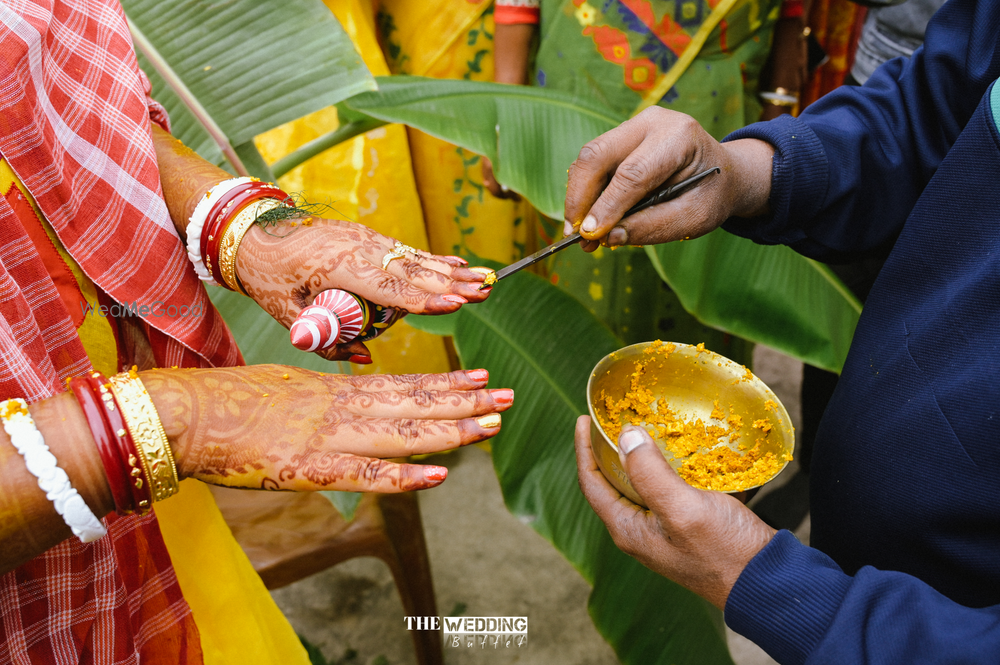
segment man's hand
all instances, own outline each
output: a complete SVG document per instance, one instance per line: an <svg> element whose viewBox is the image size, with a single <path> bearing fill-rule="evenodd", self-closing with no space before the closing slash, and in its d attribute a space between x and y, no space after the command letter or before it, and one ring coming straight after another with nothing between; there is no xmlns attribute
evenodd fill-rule
<svg viewBox="0 0 1000 665"><path fill-rule="evenodd" d="M593 455L590 443L590 417L581 415L576 426L576 449L580 485L587 500L604 523L617 546L647 567L698 594L723 610L732 587L747 564L769 542L776 532L757 517L738 500L726 494L696 489L683 481L669 465L646 431L642 427L624 426L618 442L622 463L634 488L651 509L645 510L623 497L603 476Z"/></svg>
<svg viewBox="0 0 1000 665"><path fill-rule="evenodd" d="M601 242L610 246L652 244L697 237L712 231L732 216L752 217L766 212L770 190L772 146L759 140L745 140L719 144L690 116L657 107L652 107L584 146L570 170L565 210L566 234L579 225L585 251L593 251ZM721 174L708 179L672 200L637 213L622 221L622 215L648 194L667 184L673 184L714 166L722 167Z"/></svg>

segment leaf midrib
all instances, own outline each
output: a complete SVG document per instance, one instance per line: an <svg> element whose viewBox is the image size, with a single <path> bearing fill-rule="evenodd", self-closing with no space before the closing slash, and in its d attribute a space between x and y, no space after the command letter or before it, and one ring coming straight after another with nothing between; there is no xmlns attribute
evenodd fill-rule
<svg viewBox="0 0 1000 665"><path fill-rule="evenodd" d="M565 392L560 387L557 383L553 382L548 373L544 372L539 364L535 361L533 357L526 352L522 346L514 342L514 340L497 327L489 320L471 311L468 313L479 320L497 336L518 352L539 375L552 387L554 392L562 398L574 413L580 409Z"/></svg>
<svg viewBox="0 0 1000 665"><path fill-rule="evenodd" d="M509 91L503 90L489 91L480 89L468 91L453 91L432 94L426 93L420 97L404 102L401 106L405 106L425 102L433 102L458 97L473 97L502 98L516 100L528 100L551 106L572 110L582 115L586 115L602 121L612 126L616 126L625 120L620 118L605 115L594 109L577 105L569 101L536 94L526 94L523 90L532 90L521 86L510 86L513 90ZM385 94L384 99L389 99L393 94L403 94L392 89L393 85L384 90ZM347 100L348 105L354 106L351 100ZM376 77L377 82L386 77ZM365 109L354 107L361 112ZM397 107L393 105L386 108ZM406 82L408 86L413 84Z"/></svg>

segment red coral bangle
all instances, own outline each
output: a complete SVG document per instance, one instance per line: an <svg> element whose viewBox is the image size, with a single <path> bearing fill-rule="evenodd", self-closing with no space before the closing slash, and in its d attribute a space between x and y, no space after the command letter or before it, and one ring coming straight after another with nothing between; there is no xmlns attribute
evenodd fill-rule
<svg viewBox="0 0 1000 665"><path fill-rule="evenodd" d="M494 20L497 25L527 24L536 25L540 23L540 9L537 7L532 7L501 5L497 4L494 10Z"/></svg>
<svg viewBox="0 0 1000 665"><path fill-rule="evenodd" d="M135 512L135 501L129 486L129 476L113 431L107 418L103 415L106 410L98 397L97 385L105 379L97 372L88 377L79 377L72 380L69 385L83 411L102 461L117 513L123 515Z"/></svg>
<svg viewBox="0 0 1000 665"><path fill-rule="evenodd" d="M221 274L218 258L218 247L229 223L241 210L254 201L265 198L272 198L290 202L290 197L276 185L254 181L230 191L215 203L209 213L201 237L201 249L204 262L218 284L228 287Z"/></svg>
<svg viewBox="0 0 1000 665"><path fill-rule="evenodd" d="M781 9L780 18L784 19L789 18L799 18L804 16L804 9L802 0L784 0Z"/></svg>
<svg viewBox="0 0 1000 665"><path fill-rule="evenodd" d="M100 398L105 407L103 412L110 426L120 459L127 471L128 485L132 495L134 510L141 515L148 513L152 506L152 492L148 472L142 463L135 443L125 421L123 413L113 393L108 387L108 380L102 375L94 371L87 379Z"/></svg>

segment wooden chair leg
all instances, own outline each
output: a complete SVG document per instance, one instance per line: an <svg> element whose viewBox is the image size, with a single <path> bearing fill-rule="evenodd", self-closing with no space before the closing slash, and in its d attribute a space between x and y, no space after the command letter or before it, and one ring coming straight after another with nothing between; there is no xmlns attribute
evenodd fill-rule
<svg viewBox="0 0 1000 665"><path fill-rule="evenodd" d="M426 546L417 497L413 494L380 495L379 500L385 525L385 531L392 554L391 559L385 559L392 572L407 616L437 617L438 615L428 552ZM439 665L443 663L442 635L440 630L411 632L419 665Z"/></svg>

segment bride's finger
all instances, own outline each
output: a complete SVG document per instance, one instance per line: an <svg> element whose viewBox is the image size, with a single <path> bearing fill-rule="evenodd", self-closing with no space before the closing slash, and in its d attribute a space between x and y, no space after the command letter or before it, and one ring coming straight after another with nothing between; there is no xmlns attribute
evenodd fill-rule
<svg viewBox="0 0 1000 665"><path fill-rule="evenodd" d="M366 392L349 389L338 391L333 401L347 411L371 417L429 419L463 419L507 410L513 403L515 393L511 389L439 391L416 388L411 390Z"/></svg>
<svg viewBox="0 0 1000 665"><path fill-rule="evenodd" d="M433 465L403 464L375 458L322 450L312 450L296 456L294 472L284 474L279 489L302 491L328 490L391 493L395 493L425 489L440 485L447 477L447 468Z"/></svg>
<svg viewBox="0 0 1000 665"><path fill-rule="evenodd" d="M428 420L412 418L375 418L342 413L339 409L332 409L309 443L312 448L332 449L345 453L383 458L404 457L416 454L426 454L448 450L485 440L499 433L501 426L501 416L497 413L457 420Z"/></svg>

